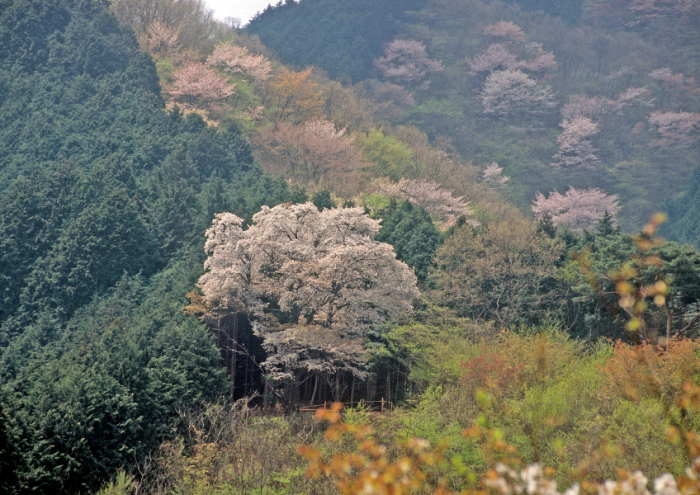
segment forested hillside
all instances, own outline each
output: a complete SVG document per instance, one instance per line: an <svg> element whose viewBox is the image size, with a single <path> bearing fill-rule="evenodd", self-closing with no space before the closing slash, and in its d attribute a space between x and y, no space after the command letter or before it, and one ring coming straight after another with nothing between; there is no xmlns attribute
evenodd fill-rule
<svg viewBox="0 0 700 495"><path fill-rule="evenodd" d="M700 124L700 93L697 86L700 38L697 4L681 2L610 2L606 1L512 2L449 0L426 1L409 5L395 5L389 37L371 51L375 63L365 64L363 72L350 74L357 88L382 105L399 105L403 111L384 115L393 125L415 124L432 139L448 139L464 160L483 168L495 161L513 180L507 197L525 211L540 192L546 195L555 190L562 194L569 188L598 188L620 199L619 221L625 230L634 230L665 202L684 190L699 162ZM357 54L351 41L336 45L336 30L331 28L332 22L316 23L318 16L341 23L347 8L365 12L362 2L323 2L307 0L298 4L292 2L265 10L247 28L287 63L318 66L332 75L344 74L343 57ZM366 40L373 29L371 24L357 25L355 39ZM668 234L675 232L676 210L672 210ZM297 23L309 26L308 30L293 29ZM680 234L672 240L688 240Z"/></svg>
<svg viewBox="0 0 700 495"><path fill-rule="evenodd" d="M104 1L21 0L5 2L0 6L0 172L0 256L2 409L8 418L3 431L13 439L16 491L87 491L122 466L141 459L172 433L172 421L178 409L204 398L214 399L227 390L217 351L201 323L180 313L187 293L202 270L203 234L214 212L229 210L248 218L262 206L290 199L286 184L264 176L254 162L247 140L234 125L216 132L198 117L166 112L153 62L140 51L133 33L120 27Z"/></svg>
<svg viewBox="0 0 700 495"><path fill-rule="evenodd" d="M591 494L608 478L607 493L643 493L649 476L657 494L697 493L698 477L700 286L698 202L700 143L699 10L693 2L417 0L290 0L264 10L246 29L219 22L196 0L0 0L0 493L188 494L434 493L555 493L552 483ZM320 424L300 410L345 402L344 424L334 408Z"/></svg>

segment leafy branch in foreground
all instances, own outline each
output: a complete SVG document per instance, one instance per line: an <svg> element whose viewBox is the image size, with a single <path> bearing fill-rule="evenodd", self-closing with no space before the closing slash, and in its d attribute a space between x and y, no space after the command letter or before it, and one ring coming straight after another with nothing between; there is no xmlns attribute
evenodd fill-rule
<svg viewBox="0 0 700 495"><path fill-rule="evenodd" d="M325 460L321 451L308 445L299 446L298 452L309 461L307 476L313 479L328 477L334 479L337 487L342 495L367 494L385 494L400 495L412 493L430 493L436 495L482 495L493 493L504 495L522 494L539 495L577 495L581 493L597 493L601 495L682 495L700 492L700 437L692 431L684 435L689 454L694 458L684 474L678 477L665 473L655 479L653 493L647 490L649 479L640 471L632 473L620 470L618 480L607 480L601 483L586 481L574 483L564 492L558 492L555 479L556 471L553 467L543 467L538 463L523 466L515 448L505 442L501 430L489 428L487 418L483 415L475 426L464 431L462 435L481 441L486 456L493 467L486 472L473 488L457 491L448 488L446 478L433 475L436 467L447 467L444 455L446 444L433 449L426 440L414 438L406 442L400 455L395 459L389 459L388 449L374 438L371 426L341 421L342 404L333 404L330 410L318 410L317 419L330 422L325 436L329 441L339 443L350 438L354 440L353 450L335 453L329 460ZM700 404L700 387L685 384L684 394L678 402L678 407L685 411ZM679 431L670 427L668 434L670 441L680 441ZM467 479L468 485L474 485L475 474L467 469L463 474ZM577 472L581 478L587 474L587 464L583 464ZM486 394L481 394L486 401Z"/></svg>

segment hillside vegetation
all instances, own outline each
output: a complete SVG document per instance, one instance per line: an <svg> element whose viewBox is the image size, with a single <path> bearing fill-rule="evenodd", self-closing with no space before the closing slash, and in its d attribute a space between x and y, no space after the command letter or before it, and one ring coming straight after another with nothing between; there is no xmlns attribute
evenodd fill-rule
<svg viewBox="0 0 700 495"><path fill-rule="evenodd" d="M337 34L332 21L343 22L345 9L364 10L361 2L334 2L307 0L299 4L291 2L262 12L247 28L287 63L303 66L310 63L335 76L345 73L353 79L354 87L382 105L401 107L403 111L383 115L392 125L415 125L432 139L448 139L464 160L483 168L495 161L512 179L508 197L525 211L538 193L595 187L620 197L620 223L627 231L636 229L663 203L684 190L698 162L700 94L697 86L700 37L698 5L684 2L570 1L563 2L452 0L426 1L395 7L390 38L372 52L375 63L366 65L363 74L344 72L343 57L356 54L354 45L344 42L339 49L331 42ZM667 234L674 240L689 240L675 224L679 216L672 207ZM442 65L433 73L421 69L421 57ZM355 27L357 39L366 39L372 27L358 23ZM310 21L321 12L328 22L317 23ZM308 22L309 30L295 29L296 23Z"/></svg>
<svg viewBox="0 0 700 495"><path fill-rule="evenodd" d="M245 29L216 22L200 1L187 0L0 0L0 493L339 493L344 475L362 479L365 454L385 468L410 458L421 471L409 488L417 493L494 488L496 462L553 465L545 474L564 486L616 477L620 468L678 479L696 459L700 269L697 204L700 127L697 5L670 2L417 0L381 2L315 0L289 1L266 9ZM328 427L297 412L334 401L351 405L343 417L326 412L333 426L358 435L337 443L323 436ZM299 444L310 462L329 477L307 478ZM387 473L375 493L397 486ZM321 467L336 453L336 469ZM655 236L660 227L671 241Z"/></svg>

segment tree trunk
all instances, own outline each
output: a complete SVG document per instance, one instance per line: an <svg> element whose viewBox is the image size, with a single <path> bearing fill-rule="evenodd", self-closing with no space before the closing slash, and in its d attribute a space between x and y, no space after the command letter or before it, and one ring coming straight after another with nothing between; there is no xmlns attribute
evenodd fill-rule
<svg viewBox="0 0 700 495"><path fill-rule="evenodd" d="M355 380L356 378L354 374L353 373L352 378L351 388L350 401L350 407L353 407L354 403Z"/></svg>
<svg viewBox="0 0 700 495"><path fill-rule="evenodd" d="M230 376L231 378L230 401L234 402L236 375L237 353L236 351L238 323L238 317L234 315L233 326L234 324L233 337L230 336L228 332L226 332L227 336L226 349L227 347L230 354Z"/></svg>
<svg viewBox="0 0 700 495"><path fill-rule="evenodd" d="M314 406L313 405L315 400L318 384L318 374L315 374L314 386L311 398L310 405Z"/></svg>

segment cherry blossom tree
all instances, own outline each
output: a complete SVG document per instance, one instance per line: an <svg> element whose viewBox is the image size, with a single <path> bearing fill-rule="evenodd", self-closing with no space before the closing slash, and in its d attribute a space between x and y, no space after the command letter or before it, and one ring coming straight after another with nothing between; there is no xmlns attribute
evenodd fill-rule
<svg viewBox="0 0 700 495"><path fill-rule="evenodd" d="M476 56L470 63L471 69L470 74L474 75L493 72L497 70L514 70L518 69L540 75L556 69L557 63L553 53L544 51L542 44L534 42L528 43L517 42L508 44L500 43L491 44L484 53Z"/></svg>
<svg viewBox="0 0 700 495"><path fill-rule="evenodd" d="M538 192L531 208L538 219L543 218L546 214L550 217L554 226L570 229L575 232L593 229L598 222L606 213L612 216L615 223L614 217L619 211L618 199L617 195L609 195L597 188L583 189L576 189L571 186L565 194L554 191L547 196Z"/></svg>
<svg viewBox="0 0 700 495"><path fill-rule="evenodd" d="M225 99L234 94L235 85L228 82L211 68L204 64L193 62L185 65L173 74L173 83L164 89L171 98L171 102L176 104L186 111L200 110L210 113L221 109Z"/></svg>
<svg viewBox="0 0 700 495"><path fill-rule="evenodd" d="M503 169L496 162L492 162L482 173L482 181L489 189L500 190L505 189L510 178L509 176L502 175Z"/></svg>
<svg viewBox="0 0 700 495"><path fill-rule="evenodd" d="M522 29L514 23L510 21L500 21L500 22L487 26L484 31L485 35L503 39L508 41L517 42L524 42L524 37Z"/></svg>
<svg viewBox="0 0 700 495"><path fill-rule="evenodd" d="M556 106L551 88L546 85L539 85L531 76L541 79L546 73L555 69L557 64L554 54L543 49L543 45L535 42L525 43L522 31L519 27L511 22L502 21L486 28L485 33L500 41L490 45L485 52L476 56L470 61L471 75L485 78L479 95L484 113L501 117L510 116L518 112L531 116L543 113Z"/></svg>
<svg viewBox="0 0 700 495"><path fill-rule="evenodd" d="M423 87L427 88L427 84L424 79L431 74L442 71L443 67L440 62L429 58L424 44L415 40L398 39L391 42L385 47L384 56L375 60L375 65L381 72L384 78L391 79L403 84L410 83L418 83L423 82Z"/></svg>
<svg viewBox="0 0 700 495"><path fill-rule="evenodd" d="M599 121L608 116L614 114L621 114L623 109L629 105L635 105L647 107L652 107L654 99L650 90L645 87L629 87L614 100L602 96L589 97L583 94L575 94L570 96L568 102L562 107L561 114L564 120L572 120L580 117L584 117L594 121Z"/></svg>
<svg viewBox="0 0 700 495"><path fill-rule="evenodd" d="M630 87L620 94L617 101L620 108L630 105L634 105L646 107L653 107L654 103L654 99L650 90L645 87Z"/></svg>
<svg viewBox="0 0 700 495"><path fill-rule="evenodd" d="M501 117L509 116L517 112L523 112L529 115L541 114L556 106L555 100L550 87L539 85L525 73L520 70L504 70L492 72L486 79L481 92L479 96L482 104L484 113Z"/></svg>
<svg viewBox="0 0 700 495"><path fill-rule="evenodd" d="M657 111L651 113L648 120L651 127L659 137L655 140L655 144L659 146L688 146L700 141L700 114L696 113L682 112L661 112Z"/></svg>
<svg viewBox="0 0 700 495"><path fill-rule="evenodd" d="M688 78L681 74L674 73L668 68L661 68L651 72L649 76L660 84L661 88L660 97L660 105L682 110L687 103L700 94L700 90L696 84L693 77Z"/></svg>
<svg viewBox="0 0 700 495"><path fill-rule="evenodd" d="M542 44L534 42L526 44L523 51L526 58L525 60L519 62L516 67L525 70L535 73L543 73L551 71L557 68L557 63L553 53L544 51Z"/></svg>
<svg viewBox="0 0 700 495"><path fill-rule="evenodd" d="M361 366L368 358L362 339L369 329L388 320L398 320L412 312L412 304L420 295L416 287L417 280L411 269L395 258L392 246L373 240L381 222L369 218L361 208L319 210L311 203L297 205L283 204L273 208L265 207L253 217L253 223L244 231L242 219L230 213L216 214L211 228L207 231L205 273L197 283L211 312L245 314L251 322L255 332L263 338L268 357L262 366L273 378L293 388L303 373L348 373L362 380L366 375Z"/></svg>
<svg viewBox="0 0 700 495"><path fill-rule="evenodd" d="M241 73L252 78L256 82L261 82L270 79L271 75L271 63L267 58L262 55L250 55L247 48L226 43L220 43L215 48L213 53L208 57L207 62L210 66L219 68L229 73Z"/></svg>
<svg viewBox="0 0 700 495"><path fill-rule="evenodd" d="M387 180L380 180L376 182L380 191L384 194L395 198L409 201L415 205L424 207L436 223L446 226L453 225L460 216L468 217L474 214L467 202L462 201L464 197L454 197L452 191L433 181L422 179L407 179L403 178L397 183L393 183ZM467 219L467 223L473 226L478 226L478 222L472 219Z"/></svg>
<svg viewBox="0 0 700 495"><path fill-rule="evenodd" d="M556 167L576 168L585 169L595 169L599 161L598 157L595 154L596 150L589 139L598 132L597 125L590 119L586 117L579 117L564 120L561 125L563 131L557 139L559 146L559 152L554 156L552 165Z"/></svg>
<svg viewBox="0 0 700 495"><path fill-rule="evenodd" d="M500 70L513 69L517 68L518 64L516 56L509 51L503 44L497 43L489 46L485 52L475 57L470 63L471 70L470 74L475 75L481 73L490 73L496 70Z"/></svg>
<svg viewBox="0 0 700 495"><path fill-rule="evenodd" d="M324 119L317 118L300 125L283 122L279 122L276 128L262 131L255 137L258 148L258 158L264 170L270 173L283 176L310 189L329 188L338 193L356 193L351 186L361 183L357 172L371 165L364 158L360 149L356 147L351 138L345 135L345 129L337 130L334 124Z"/></svg>

